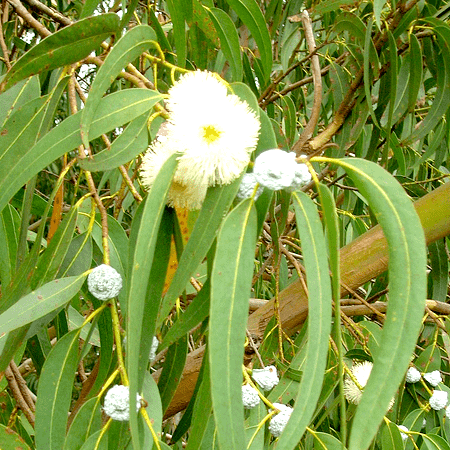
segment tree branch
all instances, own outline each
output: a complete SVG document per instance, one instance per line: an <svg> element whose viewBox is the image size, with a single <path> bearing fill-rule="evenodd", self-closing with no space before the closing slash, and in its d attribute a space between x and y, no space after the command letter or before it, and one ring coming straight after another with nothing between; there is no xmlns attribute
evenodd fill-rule
<svg viewBox="0 0 450 450"><path fill-rule="evenodd" d="M322 84L320 64L317 54L313 54L311 61L311 68L313 76L314 92L314 100L310 118L301 135L297 142L293 145L292 150L299 156L302 151L304 145L312 136L319 119L322 99ZM301 18L309 51L312 54L316 49L314 35L311 20L306 9L301 14Z"/></svg>

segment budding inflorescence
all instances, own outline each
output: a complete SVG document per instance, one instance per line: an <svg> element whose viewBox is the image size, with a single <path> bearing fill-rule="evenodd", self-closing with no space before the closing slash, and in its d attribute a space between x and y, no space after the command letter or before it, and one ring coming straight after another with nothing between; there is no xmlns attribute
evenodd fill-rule
<svg viewBox="0 0 450 450"><path fill-rule="evenodd" d="M119 293L122 287L122 277L114 268L106 264L102 264L94 268L88 276L87 283L89 292L98 299L104 301L116 297Z"/></svg>
<svg viewBox="0 0 450 450"><path fill-rule="evenodd" d="M105 413L113 419L119 421L128 421L130 417L129 390L129 386L120 385L116 385L109 389L105 396L103 409ZM141 397L136 393L136 413L141 406Z"/></svg>

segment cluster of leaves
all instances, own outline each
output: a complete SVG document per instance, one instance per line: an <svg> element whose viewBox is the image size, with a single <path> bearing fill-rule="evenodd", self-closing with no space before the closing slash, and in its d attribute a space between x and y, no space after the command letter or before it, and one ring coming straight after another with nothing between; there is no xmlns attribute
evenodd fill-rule
<svg viewBox="0 0 450 450"><path fill-rule="evenodd" d="M450 325L448 321L449 261L447 237L450 233L449 150L450 9L444 1L342 1L170 0L152 3L49 2L9 0L2 13L0 73L0 448L52 449L223 449L449 449L450 429L445 410L435 411L429 407L430 385L405 383L404 376L411 361L422 373L440 370L444 380L436 389L449 392ZM307 154L314 182L294 194L265 190L258 200L234 201L240 182L210 188L201 210L189 213L164 206L177 161L169 158L148 194L139 183L140 158L167 116L162 100L178 75L194 69L217 71L260 118L261 130L255 155L270 148L296 149ZM257 408L244 412L241 397L244 361L248 368L275 363L282 379ZM130 399L140 392L146 404L126 422L114 422L101 415L104 392L115 383L130 385ZM88 292L85 281L90 269L105 262L111 264L123 277L125 286L117 298L102 304ZM344 399L343 380L354 360L373 360L373 370L358 407ZM278 440L268 433L268 411L273 402L290 404L295 410ZM147 361L154 334L160 339L157 361ZM312 138L302 133L314 112L318 117ZM310 26L318 46L314 52L305 42L305 30ZM311 72L312 58L319 57L321 86ZM250 296L265 304L248 316ZM312 20L302 25L300 11L307 7ZM404 443L397 425L410 429ZM183 409L182 419L170 419Z"/></svg>

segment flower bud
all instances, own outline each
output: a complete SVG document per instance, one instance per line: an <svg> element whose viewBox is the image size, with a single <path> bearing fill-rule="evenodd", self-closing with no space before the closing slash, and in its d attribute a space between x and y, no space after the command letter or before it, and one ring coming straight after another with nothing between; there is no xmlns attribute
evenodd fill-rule
<svg viewBox="0 0 450 450"><path fill-rule="evenodd" d="M98 299L104 301L116 297L119 293L122 287L122 279L120 274L115 269L108 265L102 263L102 265L95 267L88 276L87 283L89 292Z"/></svg>

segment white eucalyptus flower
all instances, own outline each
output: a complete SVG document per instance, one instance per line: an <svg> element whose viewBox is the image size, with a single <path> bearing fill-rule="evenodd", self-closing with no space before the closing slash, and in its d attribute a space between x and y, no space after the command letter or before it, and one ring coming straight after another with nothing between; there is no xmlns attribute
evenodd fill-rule
<svg viewBox="0 0 450 450"><path fill-rule="evenodd" d="M434 390L432 395L429 400L430 407L435 410L440 410L446 407L448 403L448 394L446 391Z"/></svg>
<svg viewBox="0 0 450 450"><path fill-rule="evenodd" d="M414 367L410 367L407 372L406 375L406 382L411 383L415 383L421 380L421 375L419 371Z"/></svg>
<svg viewBox="0 0 450 450"><path fill-rule="evenodd" d="M238 191L236 196L239 200L243 200L247 198L251 197L257 183L256 179L253 173L246 173L243 177ZM263 187L259 186L256 192L254 199L255 200L261 195L263 191Z"/></svg>
<svg viewBox="0 0 450 450"><path fill-rule="evenodd" d="M423 376L423 377L428 383L434 387L436 387L441 381L442 383L442 378L440 372L437 370L435 370L427 374L426 372Z"/></svg>
<svg viewBox="0 0 450 450"><path fill-rule="evenodd" d="M275 366L267 366L263 369L253 369L252 373L252 377L258 384L262 389L266 391L271 389L278 384L279 380L276 368Z"/></svg>
<svg viewBox="0 0 450 450"><path fill-rule="evenodd" d="M257 157L254 164L253 171L256 179L259 184L272 190L278 190L285 189L291 192L298 189L304 184L310 181L311 177L305 164L298 164L296 161L296 154L293 152L288 152L278 149L271 149L263 152Z"/></svg>
<svg viewBox="0 0 450 450"><path fill-rule="evenodd" d="M243 404L245 409L251 409L257 406L260 402L260 398L256 389L255 389L249 384L244 384L242 387L242 398Z"/></svg>
<svg viewBox="0 0 450 450"><path fill-rule="evenodd" d="M398 425L399 430L401 430L400 433L401 436L404 443L408 438L408 435L404 433L405 432L409 432L409 430L406 426L402 425ZM402 432L403 430L404 432Z"/></svg>
<svg viewBox="0 0 450 450"><path fill-rule="evenodd" d="M98 299L104 301L116 297L119 293L122 287L122 279L120 274L115 269L108 265L102 263L102 265L95 267L88 276L87 283L89 292Z"/></svg>
<svg viewBox="0 0 450 450"><path fill-rule="evenodd" d="M116 385L109 389L105 396L103 409L106 414L115 420L122 421L128 421L130 416L129 399L129 387L122 385ZM136 411L138 411L141 406L141 398L139 394L136 394Z"/></svg>
<svg viewBox="0 0 450 450"><path fill-rule="evenodd" d="M149 150L144 154L140 171L141 179L143 183L147 188L151 188L158 173L163 165L170 156L176 152L169 140L165 139L157 141L149 147ZM168 193L167 204L172 207L185 208L192 210L196 210L200 209L206 195L207 187L192 184L186 185L180 183L175 176Z"/></svg>
<svg viewBox="0 0 450 450"><path fill-rule="evenodd" d="M292 413L293 408L287 405L276 403L272 404L277 408L280 412L274 416L270 419L269 428L270 433L275 437L279 437L284 429Z"/></svg>
<svg viewBox="0 0 450 450"><path fill-rule="evenodd" d="M216 74L205 71L195 71L182 76L168 92L167 108L169 112L168 137L181 153L176 178L179 183L188 186L192 184L206 187L210 186L228 184L238 178L249 162L251 152L256 148L260 126L259 120L247 103L242 101L235 95L228 93L227 85Z"/></svg>
<svg viewBox="0 0 450 450"><path fill-rule="evenodd" d="M251 152L256 148L260 125L259 119L246 102L241 101L236 95L229 94L227 86L219 76L207 71L195 71L182 76L168 92L167 108L169 112L169 119L164 125L164 137L152 144L143 158L141 169L141 180L147 188L151 187L162 165L171 154L178 153L178 164L168 196L168 205L190 209L200 209L209 186L228 184L238 178L249 163Z"/></svg>
<svg viewBox="0 0 450 450"><path fill-rule="evenodd" d="M351 369L352 373L359 385L363 388L365 387L369 378L373 365L370 361L365 361L362 363L355 363ZM346 398L349 402L357 405L360 402L363 392L351 378L346 374L344 382L344 393Z"/></svg>

